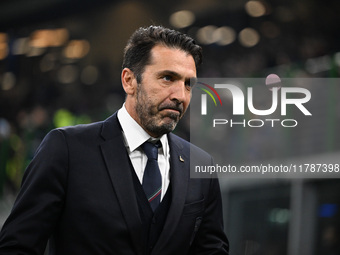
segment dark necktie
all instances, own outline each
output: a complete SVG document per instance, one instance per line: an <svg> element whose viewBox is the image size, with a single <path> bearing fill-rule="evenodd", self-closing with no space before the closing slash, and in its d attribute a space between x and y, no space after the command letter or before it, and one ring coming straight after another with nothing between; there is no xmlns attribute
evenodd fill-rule
<svg viewBox="0 0 340 255"><path fill-rule="evenodd" d="M153 211L155 211L160 203L161 194L162 188L162 180L160 170L158 164L158 148L162 146L160 142L154 144L150 142L145 142L142 146L145 153L148 158L144 173L143 178L142 186Z"/></svg>

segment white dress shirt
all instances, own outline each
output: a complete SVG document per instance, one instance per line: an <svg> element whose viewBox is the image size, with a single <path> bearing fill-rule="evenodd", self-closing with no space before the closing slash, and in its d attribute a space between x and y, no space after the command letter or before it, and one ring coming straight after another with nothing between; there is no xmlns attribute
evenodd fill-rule
<svg viewBox="0 0 340 255"><path fill-rule="evenodd" d="M162 200L166 192L170 182L170 150L168 142L167 135L160 136L160 139L156 139L150 136L129 114L126 109L124 104L121 109L118 110L118 119L121 125L125 144L128 153L134 169L139 180L142 185L144 171L147 161L147 157L140 146L145 142L149 140L149 141L160 140L162 147L158 151L158 162L162 178L162 187L161 200Z"/></svg>

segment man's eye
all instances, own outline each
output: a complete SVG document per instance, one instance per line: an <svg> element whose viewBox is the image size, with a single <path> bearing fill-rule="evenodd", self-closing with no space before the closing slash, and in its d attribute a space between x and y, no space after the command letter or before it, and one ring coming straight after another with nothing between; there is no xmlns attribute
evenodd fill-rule
<svg viewBox="0 0 340 255"><path fill-rule="evenodd" d="M191 80L189 80L185 82L185 85L188 87L192 88L195 84L195 82Z"/></svg>
<svg viewBox="0 0 340 255"><path fill-rule="evenodd" d="M192 86L190 82L185 82L185 86L188 91L190 91L192 88Z"/></svg>
<svg viewBox="0 0 340 255"><path fill-rule="evenodd" d="M165 75L164 77L163 75L163 80L168 81L172 81L172 77L169 75Z"/></svg>

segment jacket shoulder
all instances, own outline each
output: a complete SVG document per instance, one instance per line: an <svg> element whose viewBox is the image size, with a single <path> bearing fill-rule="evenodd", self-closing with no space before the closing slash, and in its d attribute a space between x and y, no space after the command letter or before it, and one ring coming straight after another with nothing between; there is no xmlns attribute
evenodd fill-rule
<svg viewBox="0 0 340 255"><path fill-rule="evenodd" d="M72 126L57 128L51 131L52 133L58 131L64 134L66 137L83 138L89 139L92 136L98 137L102 136L105 138L106 134L110 135L119 130L117 116L116 112L105 120L96 122L95 122L88 124L83 124Z"/></svg>
<svg viewBox="0 0 340 255"><path fill-rule="evenodd" d="M93 133L91 132L97 133L101 130L103 123L103 121L99 121L101 122L96 122L88 124L81 124L73 126L69 126L57 128L55 129L59 131L67 135L79 135ZM52 132L54 131L53 129Z"/></svg>

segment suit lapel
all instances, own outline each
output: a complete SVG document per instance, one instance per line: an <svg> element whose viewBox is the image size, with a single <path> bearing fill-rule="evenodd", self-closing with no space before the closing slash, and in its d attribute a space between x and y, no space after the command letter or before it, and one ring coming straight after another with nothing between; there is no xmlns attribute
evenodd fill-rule
<svg viewBox="0 0 340 255"><path fill-rule="evenodd" d="M124 217L137 252L137 254L142 254L141 233L141 227L142 225L139 212L134 186L132 179L132 175L130 170L129 157L126 151L120 126L118 121L117 114L115 114L103 122L102 136L105 141L101 146L102 153L116 194Z"/></svg>
<svg viewBox="0 0 340 255"><path fill-rule="evenodd" d="M169 138L170 154L170 169L171 173L170 182L172 186L172 198L171 204L164 227L160 236L157 242L153 251L153 254L157 254L161 250L161 246L167 243L169 237L173 236L176 228L180 219L184 207L188 184L189 174L189 162L190 162L188 154L183 154L182 145L179 141L174 139L174 136L170 133L168 137Z"/></svg>

